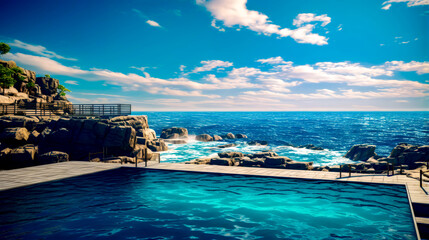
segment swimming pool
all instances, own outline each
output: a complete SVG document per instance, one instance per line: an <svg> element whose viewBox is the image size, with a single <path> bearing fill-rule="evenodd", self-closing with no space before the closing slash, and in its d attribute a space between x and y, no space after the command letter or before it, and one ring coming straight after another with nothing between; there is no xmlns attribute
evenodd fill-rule
<svg viewBox="0 0 429 240"><path fill-rule="evenodd" d="M137 169L125 167L113 170L30 186L0 192L0 239L183 239L337 239L341 238L354 239L417 239L405 187L400 185L379 185L256 177Z"/></svg>

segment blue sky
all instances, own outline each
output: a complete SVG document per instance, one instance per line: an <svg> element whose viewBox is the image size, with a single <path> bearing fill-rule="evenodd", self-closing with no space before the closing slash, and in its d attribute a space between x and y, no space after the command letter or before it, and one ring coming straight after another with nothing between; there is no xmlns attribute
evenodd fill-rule
<svg viewBox="0 0 429 240"><path fill-rule="evenodd" d="M12 1L0 0L2 6L0 41L9 43L13 50L1 58L15 61L21 66L34 71L40 76L50 74L70 89L69 99L74 103L132 103L134 111L358 111L429 110L429 0L351 0L347 1L327 0L264 0L197 0L69 1Z"/></svg>

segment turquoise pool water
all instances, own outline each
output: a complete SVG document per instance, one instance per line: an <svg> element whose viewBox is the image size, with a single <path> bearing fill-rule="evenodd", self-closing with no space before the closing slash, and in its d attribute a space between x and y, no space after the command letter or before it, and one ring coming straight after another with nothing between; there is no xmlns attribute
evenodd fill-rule
<svg viewBox="0 0 429 240"><path fill-rule="evenodd" d="M338 182L314 181L226 175L161 171L127 168L114 170L0 192L0 239L417 239L409 206L405 187L392 185L375 185Z"/></svg>

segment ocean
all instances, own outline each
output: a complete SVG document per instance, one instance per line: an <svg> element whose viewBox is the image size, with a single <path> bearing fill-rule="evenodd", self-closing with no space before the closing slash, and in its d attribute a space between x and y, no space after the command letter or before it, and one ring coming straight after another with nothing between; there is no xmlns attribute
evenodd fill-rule
<svg viewBox="0 0 429 240"><path fill-rule="evenodd" d="M425 145L429 144L429 112L133 112L133 115L147 115L150 128L155 130L158 137L164 128L175 127L183 127L188 129L190 138L187 144L168 144L169 151L161 153L162 162L182 162L205 156L216 156L218 152L231 151L239 151L245 153L253 153L265 150L273 150L280 155L285 156L297 161L313 161L315 166L333 165L353 162L342 157L354 144L371 144L377 146L376 153L382 156L388 156L393 148L399 143L403 142L412 144ZM248 139L237 139L214 142L200 142L195 140L195 136L199 134L222 135L230 132L234 134L241 133L247 135ZM296 146L309 144L322 147L326 150L311 150L286 146L290 144ZM247 141L260 140L268 141L268 146L249 146ZM236 147L222 149L217 147L227 143L237 143Z"/></svg>

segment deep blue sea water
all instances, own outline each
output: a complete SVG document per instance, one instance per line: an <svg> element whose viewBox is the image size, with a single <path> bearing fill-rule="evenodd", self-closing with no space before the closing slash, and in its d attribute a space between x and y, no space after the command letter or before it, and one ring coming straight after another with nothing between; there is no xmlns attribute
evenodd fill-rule
<svg viewBox="0 0 429 240"><path fill-rule="evenodd" d="M416 239L410 208L405 187L396 185L375 185L340 182L314 181L243 176L146 170L131 168L123 168L4 191L0 191L0 239L129 239L382 239Z"/></svg>
<svg viewBox="0 0 429 240"><path fill-rule="evenodd" d="M271 149L294 160L301 161L314 161L315 165L331 165L350 162L342 157L350 147L356 144L372 144L377 146L376 152L380 155L387 156L398 143L404 142L414 144L424 145L429 143L429 112L133 112L134 115L148 115L149 125L159 135L163 128L174 127L184 127L188 129L190 135L196 135L205 133L221 135L229 132L246 134L249 138L245 140L239 140L204 143L191 140L187 145L169 145L170 151L162 154L162 161L179 162L194 159L198 157L213 155L220 151L240 151L248 153ZM324 151L316 151L287 147L287 142L296 145L312 144L328 149ZM268 147L247 146L246 141L263 140L270 142ZM221 150L215 146L235 141L240 146Z"/></svg>

